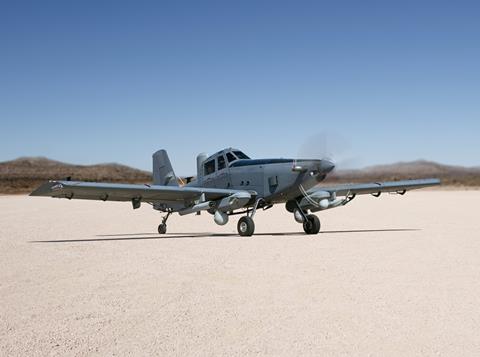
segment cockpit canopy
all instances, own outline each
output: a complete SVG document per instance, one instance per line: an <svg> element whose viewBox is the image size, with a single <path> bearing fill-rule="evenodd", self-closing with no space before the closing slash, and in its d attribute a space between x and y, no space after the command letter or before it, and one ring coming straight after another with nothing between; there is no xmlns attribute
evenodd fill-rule
<svg viewBox="0 0 480 357"><path fill-rule="evenodd" d="M233 154L239 159L250 159L250 157L249 157L241 151L240 150L236 150L232 152L234 153Z"/></svg>
<svg viewBox="0 0 480 357"><path fill-rule="evenodd" d="M228 166L235 161L240 160L247 160L251 158L241 151L237 149L230 148L220 151L206 159L203 164L203 173L205 176L224 169Z"/></svg>

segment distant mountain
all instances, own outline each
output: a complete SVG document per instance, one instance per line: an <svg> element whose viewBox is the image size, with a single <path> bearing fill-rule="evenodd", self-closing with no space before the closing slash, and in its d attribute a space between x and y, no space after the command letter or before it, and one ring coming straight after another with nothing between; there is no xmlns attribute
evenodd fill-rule
<svg viewBox="0 0 480 357"><path fill-rule="evenodd" d="M41 157L25 157L10 161L0 163L0 193L28 193L45 181L55 179L64 179L69 177L73 180L97 182L151 183L152 179L151 173L126 166L113 163L90 165L74 165L60 162ZM340 170L330 174L324 183L376 182L418 178L441 178L443 186L472 187L480 187L480 167L470 168L444 165L433 162L420 160L412 162L404 162L388 165L374 166L356 170Z"/></svg>
<svg viewBox="0 0 480 357"><path fill-rule="evenodd" d="M373 166L362 169L352 170L342 170L336 171L327 178L326 182L338 183L355 182L366 182L389 181L419 178L441 178L443 186L471 186L480 187L480 167L474 167L470 168L458 166L443 165L438 163L422 160L410 162L401 162L393 164Z"/></svg>
<svg viewBox="0 0 480 357"><path fill-rule="evenodd" d="M63 179L70 177L74 180L105 182L146 183L150 183L152 179L151 173L126 166L113 163L90 165L73 165L40 157L23 157L15 160L0 163L0 193L25 193L31 191L43 182L53 179Z"/></svg>

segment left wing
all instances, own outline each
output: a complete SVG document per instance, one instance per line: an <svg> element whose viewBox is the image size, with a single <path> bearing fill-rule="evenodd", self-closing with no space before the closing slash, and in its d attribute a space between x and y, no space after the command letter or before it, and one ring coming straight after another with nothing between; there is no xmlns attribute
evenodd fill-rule
<svg viewBox="0 0 480 357"><path fill-rule="evenodd" d="M303 197L300 202L300 206L304 209L309 209L313 211L317 211L336 207L346 204L355 198L356 195L367 194L371 194L378 198L383 192L392 193L397 193L401 195L405 194L409 190L439 185L440 179L421 179L419 180L409 180L386 182L380 182L360 184L345 184L336 186L324 187L318 186L304 193Z"/></svg>
<svg viewBox="0 0 480 357"><path fill-rule="evenodd" d="M441 181L438 179L422 179L418 180L409 180L385 182L381 182L361 184L347 184L330 187L319 187L315 188L318 189L329 192L335 192L337 196L345 196L353 194L376 194L384 192L404 193L405 191L439 185Z"/></svg>

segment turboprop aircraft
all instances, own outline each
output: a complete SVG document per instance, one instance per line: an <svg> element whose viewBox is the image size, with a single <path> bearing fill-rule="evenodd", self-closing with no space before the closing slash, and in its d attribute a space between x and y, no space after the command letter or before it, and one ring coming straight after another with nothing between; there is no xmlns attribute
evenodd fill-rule
<svg viewBox="0 0 480 357"><path fill-rule="evenodd" d="M320 230L320 220L312 213L346 205L358 195L369 194L378 197L385 192L403 195L406 191L441 184L438 179L405 180L392 182L338 185L329 187L318 186L335 167L329 159L252 159L238 149L227 148L208 157L203 153L197 156L197 177L188 177L182 182L176 176L166 151L161 149L153 154L153 184L136 184L99 183L67 180L50 181L42 185L29 195L34 196L46 196L71 199L84 199L110 201L130 201L134 209L140 208L141 203L149 203L156 210L166 213L158 227L158 233L165 234L167 230L167 220L172 213L177 213L181 216L206 211L213 215L214 222L219 225L228 224L229 216L239 214L243 215L238 222L237 229L240 236L252 236L255 230L254 217L259 209L266 210L282 202L298 223L302 224L306 234L317 234Z"/></svg>

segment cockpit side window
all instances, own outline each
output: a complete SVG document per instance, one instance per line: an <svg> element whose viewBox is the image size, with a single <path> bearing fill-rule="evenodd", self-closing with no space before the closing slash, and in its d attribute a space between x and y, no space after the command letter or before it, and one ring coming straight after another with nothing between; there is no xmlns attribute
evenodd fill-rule
<svg viewBox="0 0 480 357"><path fill-rule="evenodd" d="M220 170L224 169L226 165L225 164L225 159L223 155L219 155L221 156L218 156L217 161L217 166L218 170Z"/></svg>
<svg viewBox="0 0 480 357"><path fill-rule="evenodd" d="M242 152L240 151L234 151L233 153L240 159L250 159L249 157Z"/></svg>
<svg viewBox="0 0 480 357"><path fill-rule="evenodd" d="M208 175L215 172L215 160L212 159L204 164L204 175Z"/></svg>
<svg viewBox="0 0 480 357"><path fill-rule="evenodd" d="M226 155L228 162L230 163L238 159L230 152L227 152Z"/></svg>

